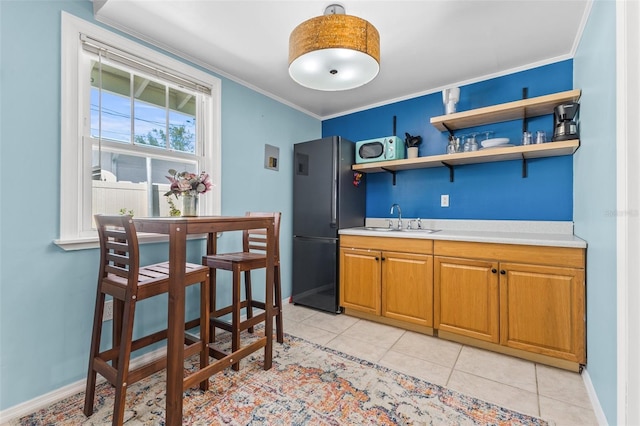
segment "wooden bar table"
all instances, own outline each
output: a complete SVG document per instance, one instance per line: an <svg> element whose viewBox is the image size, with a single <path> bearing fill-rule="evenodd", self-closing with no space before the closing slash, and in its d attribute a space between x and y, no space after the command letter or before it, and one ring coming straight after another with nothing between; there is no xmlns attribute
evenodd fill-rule
<svg viewBox="0 0 640 426"><path fill-rule="evenodd" d="M167 217L133 218L137 232L164 234L169 235L169 259L170 265L168 303L167 372L166 387L166 424L172 426L182 425L183 391L229 366L245 356L261 347L265 347L264 370L270 369L272 364L273 289L274 281L274 257L275 243L273 218L269 217L239 216L235 217L225 216L204 216L200 217ZM266 251L267 266L266 270L265 303L265 337L255 343L214 362L184 378L185 304L185 287L181 284L185 277L186 251L187 234L208 234L207 254L216 254L216 232L245 230L246 229L266 229L267 234ZM200 324L207 327L209 324Z"/></svg>

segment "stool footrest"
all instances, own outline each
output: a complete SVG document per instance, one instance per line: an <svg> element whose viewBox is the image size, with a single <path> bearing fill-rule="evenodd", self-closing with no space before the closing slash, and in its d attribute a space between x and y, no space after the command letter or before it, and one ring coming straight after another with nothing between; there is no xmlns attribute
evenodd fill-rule
<svg viewBox="0 0 640 426"><path fill-rule="evenodd" d="M242 331L252 327L260 323L265 321L266 317L265 312L260 312L262 313L257 314L252 317L240 322L238 326L238 330ZM230 322L226 321L216 318L210 318L210 321L214 327L220 328L226 331L233 332L233 326Z"/></svg>
<svg viewBox="0 0 640 426"><path fill-rule="evenodd" d="M214 327L220 328L226 331L231 332L233 331L232 324L229 322L224 321L219 319L211 318L210 321L212 325L212 329Z"/></svg>
<svg viewBox="0 0 640 426"><path fill-rule="evenodd" d="M211 313L212 316L216 316L217 317L225 315L232 313L233 309L233 305L229 305L229 306L216 310ZM245 300L240 302L240 309L246 308L248 306L248 302L249 301Z"/></svg>
<svg viewBox="0 0 640 426"><path fill-rule="evenodd" d="M261 348L266 346L267 337L264 337L234 352L228 354L210 347L210 355L213 351L213 356L222 354L224 356L217 361L208 365L207 367L201 369L184 379L183 384L183 389L189 388L206 378L238 362L242 359Z"/></svg>
<svg viewBox="0 0 640 426"><path fill-rule="evenodd" d="M266 309L266 306L264 302L258 301L252 301L252 307L253 307L264 310ZM273 307L273 315L277 315L279 313L279 309L278 305L274 304Z"/></svg>
<svg viewBox="0 0 640 426"><path fill-rule="evenodd" d="M132 384L157 372L167 367L166 366L167 361L166 354L160 358L156 359L134 369L129 371L127 380L128 384ZM116 381L117 372L102 356L94 359L95 370L106 379L109 383L114 384ZM184 356L186 358L199 353L202 348L202 341L190 336L184 340L190 342L184 349Z"/></svg>
<svg viewBox="0 0 640 426"><path fill-rule="evenodd" d="M164 329L136 340L131 343L131 352L138 350L147 346L154 343L158 342L167 338L167 329ZM115 347L102 352L98 356L102 359L106 361L110 361L115 359L118 357L119 347Z"/></svg>
<svg viewBox="0 0 640 426"><path fill-rule="evenodd" d="M117 373L115 369L111 366L104 360L100 358L94 358L94 368L96 372L104 377L109 383L114 384L116 381L116 375Z"/></svg>
<svg viewBox="0 0 640 426"><path fill-rule="evenodd" d="M244 330L252 327L266 320L266 314L267 313L263 312L261 313L256 315L243 321L239 324L239 328L240 330Z"/></svg>

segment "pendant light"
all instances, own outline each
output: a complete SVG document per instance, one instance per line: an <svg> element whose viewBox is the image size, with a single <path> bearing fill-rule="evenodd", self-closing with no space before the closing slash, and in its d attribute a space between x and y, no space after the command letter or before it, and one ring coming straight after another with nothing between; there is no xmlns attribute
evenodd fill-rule
<svg viewBox="0 0 640 426"><path fill-rule="evenodd" d="M307 20L296 27L291 33L289 43L289 73L292 79L301 85L312 89L326 91L336 91L352 89L363 85L374 79L378 75L380 58L379 34L376 28L366 20L346 14L343 5L333 4L326 8L324 15Z"/></svg>

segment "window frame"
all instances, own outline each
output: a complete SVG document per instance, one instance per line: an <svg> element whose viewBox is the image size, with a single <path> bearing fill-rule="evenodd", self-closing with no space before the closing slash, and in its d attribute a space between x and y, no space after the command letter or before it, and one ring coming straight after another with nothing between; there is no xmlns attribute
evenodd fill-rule
<svg viewBox="0 0 640 426"><path fill-rule="evenodd" d="M90 88L88 84L84 84L82 67L86 64L87 58L83 50L80 35L85 34L161 66L205 83L211 88L211 95L202 106L206 123L197 124L204 125L202 170L207 170L214 186L211 191L200 199L204 214L211 215L219 215L221 211L221 101L221 83L220 79L161 53L62 11L61 24L61 142L60 197L60 228L59 239L53 241L65 250L73 250L98 247L97 231L83 231L84 212L87 195L85 175L89 167L83 157L83 138L86 137L84 120L90 120L84 114L89 111L90 95ZM140 235L140 242L165 240L167 236Z"/></svg>

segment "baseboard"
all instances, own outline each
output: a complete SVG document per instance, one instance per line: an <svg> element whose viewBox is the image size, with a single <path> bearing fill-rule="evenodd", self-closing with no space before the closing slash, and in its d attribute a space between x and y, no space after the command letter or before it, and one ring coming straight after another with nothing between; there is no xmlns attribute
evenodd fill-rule
<svg viewBox="0 0 640 426"><path fill-rule="evenodd" d="M43 408L45 408L63 399L81 392L84 392L86 387L86 378L62 387L30 400L9 408L0 412L0 425L3 425L11 421L32 413ZM166 351L166 347L164 347L132 359L130 365L132 369L165 356ZM105 382L104 378L98 374L97 384Z"/></svg>
<svg viewBox="0 0 640 426"><path fill-rule="evenodd" d="M603 426L607 426L608 422L601 406L594 387L587 369L585 368L581 375L595 414L597 420L599 425Z"/></svg>

